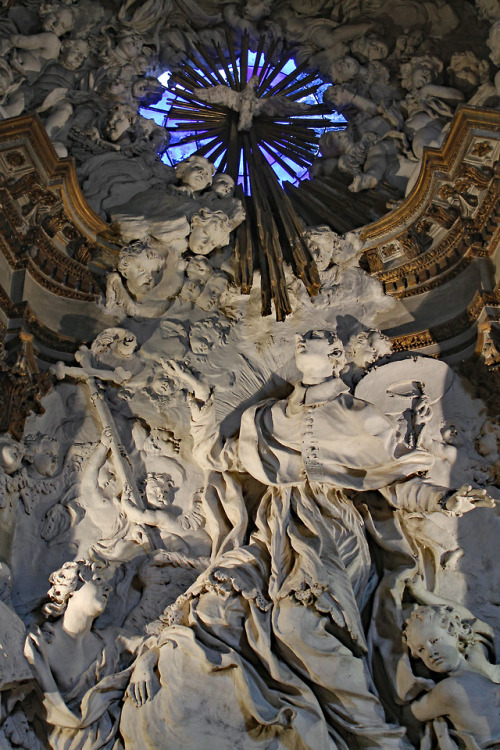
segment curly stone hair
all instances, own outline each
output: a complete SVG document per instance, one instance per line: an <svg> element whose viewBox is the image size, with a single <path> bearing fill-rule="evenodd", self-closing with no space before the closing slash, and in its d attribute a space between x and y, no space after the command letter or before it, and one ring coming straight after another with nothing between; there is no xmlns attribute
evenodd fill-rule
<svg viewBox="0 0 500 750"><path fill-rule="evenodd" d="M43 613L46 618L52 617L55 618L60 617L64 612L67 606L68 601L76 590L83 584L94 579L103 567L102 563L93 562L87 559L83 559L65 563L62 567L52 573L49 578L49 581L52 585L47 594L50 600L43 606Z"/></svg>
<svg viewBox="0 0 500 750"><path fill-rule="evenodd" d="M412 650L411 644L412 632L415 627L420 623L431 623L451 634L456 635L459 652L465 653L468 649L475 641L476 637L470 625L462 620L458 612L448 605L427 605L417 607L412 613L405 623L402 634L403 640L410 650Z"/></svg>

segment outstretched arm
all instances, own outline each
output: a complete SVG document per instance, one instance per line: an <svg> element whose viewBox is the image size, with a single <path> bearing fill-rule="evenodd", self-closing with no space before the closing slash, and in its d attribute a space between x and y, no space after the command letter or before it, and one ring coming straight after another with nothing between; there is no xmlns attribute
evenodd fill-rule
<svg viewBox="0 0 500 750"><path fill-rule="evenodd" d="M111 446L111 438L108 429L105 429L101 435L101 440L87 460L82 473L81 494L85 495L89 492L94 493L97 483L97 479L100 468L104 465L107 456Z"/></svg>
<svg viewBox="0 0 500 750"><path fill-rule="evenodd" d="M454 492L444 487L436 486L420 478L416 477L406 481L394 484L380 491L393 507L412 512L444 512L450 515L459 516L478 507L495 507L495 502L484 489L475 489L468 485L464 485Z"/></svg>
<svg viewBox="0 0 500 750"><path fill-rule="evenodd" d="M494 637L494 630L488 624L481 621L469 610L462 604L448 599L426 589L421 576L417 576L412 579L408 580L406 584L410 593L418 604L427 605L449 605L456 611L462 620L471 621L475 621L479 627L474 626L474 630L478 630L482 633L488 636Z"/></svg>

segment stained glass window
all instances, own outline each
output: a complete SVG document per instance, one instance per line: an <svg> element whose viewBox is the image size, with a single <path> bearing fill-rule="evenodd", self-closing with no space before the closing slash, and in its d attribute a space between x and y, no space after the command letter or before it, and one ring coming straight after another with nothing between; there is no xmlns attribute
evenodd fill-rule
<svg viewBox="0 0 500 750"><path fill-rule="evenodd" d="M170 110L178 103L184 87L173 79L171 72L165 72L159 79L167 89L162 99L157 105L141 109L140 113L145 117L151 118L168 129L171 135L171 140L163 159L167 164L173 165L204 148L211 135L195 130L178 129L185 124L185 120L177 115L170 116ZM292 75L295 84L304 81L305 87L305 95L295 100L301 103L320 106L323 102L323 93L330 84L326 83L318 77L311 80L311 74L299 71L293 59L289 59L272 78L272 86L263 94L268 96ZM309 165L300 164L290 155L282 151L278 144L262 142L259 147L282 185L285 180L297 184L308 175ZM336 112L327 112L323 114L301 114L300 118L307 127L307 120L311 120L311 129L316 135L318 140L322 134L331 130L345 129L347 123L343 115ZM255 68L258 53L249 51L244 71L238 60L237 67L241 82L245 78L249 80L250 74L267 75L269 71L263 71L262 65ZM245 184L245 172L244 155L241 151L238 173L238 181L249 193L249 186ZM216 152L218 143L214 143L212 151L203 154L219 168L225 155L220 153L212 159L211 153ZM210 86L210 81L203 70L192 66L196 74ZM217 66L219 76L229 85L228 74L222 66ZM315 153L311 152L311 162L318 152L318 146ZM295 173L293 178L289 171ZM283 162L291 169L284 167Z"/></svg>

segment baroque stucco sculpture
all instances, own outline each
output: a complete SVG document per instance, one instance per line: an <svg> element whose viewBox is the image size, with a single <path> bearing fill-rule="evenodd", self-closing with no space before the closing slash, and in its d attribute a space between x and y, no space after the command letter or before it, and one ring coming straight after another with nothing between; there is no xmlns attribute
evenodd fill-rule
<svg viewBox="0 0 500 750"><path fill-rule="evenodd" d="M487 746L499 742L495 716L486 718L497 692L498 666L491 643L500 626L495 595L498 527L499 425L467 393L446 365L427 358L393 354L377 318L391 303L374 277L362 270L360 234L339 235L326 226L303 226L305 244L317 264L321 288L311 299L285 267L293 312L283 324L259 317L260 278L247 296L238 295L229 247L245 215L232 178L203 157L187 158L173 168L160 161L170 134L137 111L163 93L155 75L179 60L201 40L225 42L223 19L235 32L236 53L245 29L255 42L266 32L264 47L292 45L296 59L321 70L331 88L326 101L346 113L350 129L329 138L314 170L349 172L354 190L379 190L388 179L402 195L426 145L441 141L457 104L466 99L498 106L497 17L493 3L477 3L483 20L477 24L474 3L379 2L232 2L217 6L205 0L106 3L99 10L81 0L70 6L76 23L43 29L68 15L69 3L55 2L49 16L29 2L10 4L1 20L0 41L7 55L0 68L0 113L3 118L37 110L59 154L73 155L84 194L104 219L118 221L125 246L105 280L107 311L96 305L100 331L71 359L53 366L59 380L45 402L46 414L30 418L23 442L0 436L0 618L20 657L0 663L0 742L7 747L113 746L167 748L341 748ZM417 637L439 638L444 625L455 661L439 674L419 663ZM466 44L453 34L458 19L471 32ZM254 127L251 90L243 126ZM447 704L460 688L461 712ZM466 198L451 196L467 219ZM436 618L422 614L421 606L440 608ZM417 627L403 629L414 608Z"/></svg>

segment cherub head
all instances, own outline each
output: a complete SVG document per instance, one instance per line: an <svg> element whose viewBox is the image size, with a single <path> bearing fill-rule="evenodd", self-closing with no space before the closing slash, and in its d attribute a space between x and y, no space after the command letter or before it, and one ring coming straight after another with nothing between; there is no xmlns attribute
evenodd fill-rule
<svg viewBox="0 0 500 750"><path fill-rule="evenodd" d="M47 14L43 21L42 27L44 32L51 32L55 34L59 37L73 29L75 21L73 12L68 8L59 8Z"/></svg>
<svg viewBox="0 0 500 750"><path fill-rule="evenodd" d="M127 31L120 36L114 51L121 57L132 62L139 56L143 49L144 40L140 34Z"/></svg>
<svg viewBox="0 0 500 750"><path fill-rule="evenodd" d="M68 70L78 70L88 56L89 47L86 41L82 39L70 39L63 40L61 47L61 51L59 56L59 60Z"/></svg>
<svg viewBox="0 0 500 750"><path fill-rule="evenodd" d="M463 661L463 655L467 649L473 642L474 636L470 626L463 622L457 613L451 607L443 605L418 606L404 625L403 640L408 646L413 656L422 660L425 665L432 671L443 674L455 671Z"/></svg>
<svg viewBox="0 0 500 750"><path fill-rule="evenodd" d="M178 390L174 382L163 369L158 369L155 373L151 382L151 388L154 393L165 398L172 397Z"/></svg>
<svg viewBox="0 0 500 750"><path fill-rule="evenodd" d="M333 241L336 236L329 226L325 225L321 225L310 229L305 232L303 236L309 250L315 262L319 272L326 270L332 259L333 245Z"/></svg>
<svg viewBox="0 0 500 750"><path fill-rule="evenodd" d="M187 277L190 279L202 282L207 282L212 273L212 269L209 263L203 255L195 255L188 259L185 272Z"/></svg>
<svg viewBox="0 0 500 750"><path fill-rule="evenodd" d="M389 53L388 45L382 40L372 35L366 35L355 38L351 44L351 53L363 62L379 60L385 59Z"/></svg>
<svg viewBox="0 0 500 750"><path fill-rule="evenodd" d="M26 451L25 445L17 441L8 433L0 434L0 468L7 474L12 474L20 468Z"/></svg>
<svg viewBox="0 0 500 750"><path fill-rule="evenodd" d="M118 483L114 467L108 459L99 470L97 478L97 483L103 496L110 500L116 497L118 493Z"/></svg>
<svg viewBox="0 0 500 750"><path fill-rule="evenodd" d="M160 509L171 505L179 488L181 476L178 471L177 483L171 473L151 471L147 474L144 487L144 492L149 506ZM176 461L172 461L172 466L174 467ZM172 467L172 474L174 470Z"/></svg>
<svg viewBox="0 0 500 750"><path fill-rule="evenodd" d="M137 340L134 334L125 329L116 327L106 329L98 335L91 345L91 351L98 361L103 355L110 353L114 354L121 358L128 358L132 356L137 347Z"/></svg>
<svg viewBox="0 0 500 750"><path fill-rule="evenodd" d="M221 323L214 317L208 317L203 320L198 321L192 325L189 335L189 339L192 352L197 355L204 355L208 354L215 344L222 344L227 343L227 337L229 329L229 325Z"/></svg>
<svg viewBox="0 0 500 750"><path fill-rule="evenodd" d="M160 257L156 251L146 242L140 241L135 241L120 251L118 266L118 270L121 275L126 281L127 290L135 297L140 298L147 294L157 285L160 280L165 263L165 259Z"/></svg>
<svg viewBox="0 0 500 750"><path fill-rule="evenodd" d="M402 87L407 90L411 90L420 89L434 81L441 72L443 68L443 62L434 56L427 55L412 58L409 62L402 64L400 69L401 83Z"/></svg>
<svg viewBox="0 0 500 750"><path fill-rule="evenodd" d="M213 211L207 208L201 208L199 212L192 217L190 225L191 229L188 245L190 250L196 254L207 255L213 250L228 244L230 240L230 223L226 214L221 211Z"/></svg>
<svg viewBox="0 0 500 750"><path fill-rule="evenodd" d="M304 334L296 336L295 360L297 368L304 376L316 378L333 376L338 377L346 362L344 347L336 332L331 330L311 330Z"/></svg>
<svg viewBox="0 0 500 750"><path fill-rule="evenodd" d="M360 331L350 338L348 346L348 358L357 366L363 368L367 368L377 360L378 356L370 340L370 331Z"/></svg>
<svg viewBox="0 0 500 750"><path fill-rule="evenodd" d="M26 448L26 457L40 476L51 477L56 473L58 466L59 442L55 439L39 433L25 436L24 441Z"/></svg>
<svg viewBox="0 0 500 750"><path fill-rule="evenodd" d="M361 70L361 65L356 59L350 56L345 56L340 58L332 63L329 70L329 78L335 83L342 83L351 81L357 77Z"/></svg>
<svg viewBox="0 0 500 750"><path fill-rule="evenodd" d="M166 90L164 86L155 77L149 76L137 77L132 83L131 90L133 98L139 102L144 107L148 107L157 104L161 99Z"/></svg>
<svg viewBox="0 0 500 750"><path fill-rule="evenodd" d="M235 183L233 179L229 174L223 173L218 173L213 177L211 189L219 198L225 198L234 196L235 187Z"/></svg>
<svg viewBox="0 0 500 750"><path fill-rule="evenodd" d="M40 536L45 542L50 542L63 533L68 530L71 524L71 517L67 507L60 503L56 503L48 509L43 519L40 530Z"/></svg>
<svg viewBox="0 0 500 750"><path fill-rule="evenodd" d="M247 20L254 22L260 21L261 19L270 15L273 0L247 0L242 12L242 16Z"/></svg>
<svg viewBox="0 0 500 750"><path fill-rule="evenodd" d="M58 617L64 614L69 607L96 618L103 612L106 607L111 588L103 576L105 566L101 563L95 563L85 559L65 563L62 567L51 574L49 580L52 585L48 592L49 601L43 608L44 617Z"/></svg>
<svg viewBox="0 0 500 750"><path fill-rule="evenodd" d="M371 346L375 351L377 355L377 359L391 355L392 351L392 346L390 338L377 329L369 331L369 341Z"/></svg>
<svg viewBox="0 0 500 750"><path fill-rule="evenodd" d="M468 93L487 81L489 77L489 63L485 60L480 60L471 50L461 52L457 52L452 55L449 66L447 70L449 75L451 84Z"/></svg>
<svg viewBox="0 0 500 750"><path fill-rule="evenodd" d="M182 184L190 189L194 192L198 192L203 190L212 184L212 178L215 172L215 166L203 157L192 155L185 160L177 164L175 168L175 174Z"/></svg>
<svg viewBox="0 0 500 750"><path fill-rule="evenodd" d="M222 295L229 289L229 280L227 276L224 272L217 272L212 275L206 283L202 292L196 299L196 305L206 311L211 311L215 309L219 306Z"/></svg>
<svg viewBox="0 0 500 750"><path fill-rule="evenodd" d="M121 103L117 103L110 111L108 117L104 130L104 136L112 142L116 142L123 136L126 131L134 125L137 115L136 110L130 105Z"/></svg>

